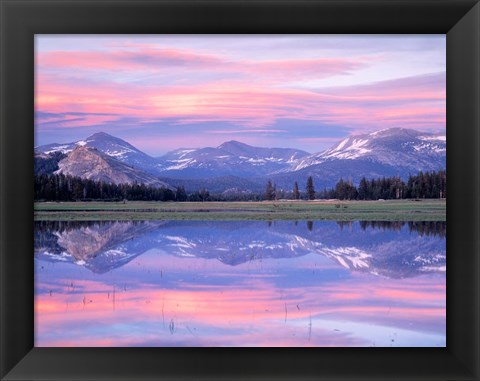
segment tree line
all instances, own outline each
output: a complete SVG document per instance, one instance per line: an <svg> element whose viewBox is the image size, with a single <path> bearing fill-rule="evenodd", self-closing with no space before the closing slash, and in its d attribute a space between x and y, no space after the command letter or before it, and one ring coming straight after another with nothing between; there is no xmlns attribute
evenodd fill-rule
<svg viewBox="0 0 480 381"><path fill-rule="evenodd" d="M288 199L299 200L329 199L350 200L364 200L422 198L447 198L446 171L431 172L420 172L416 175L411 175L405 182L399 177L385 177L378 179L370 179L362 178L357 186L350 181L340 179L333 188L316 192L312 176L308 177L304 191L300 191L298 182L294 182L292 191L277 189L276 185L269 179L266 185L265 193L242 192L234 194L211 194L206 187L193 192L187 193L183 186L179 186L174 189L153 187L142 184L114 184L75 177L62 174L42 174L34 177L34 196L36 201L61 201L94 200L117 201L121 200L144 201L254 201Z"/></svg>
<svg viewBox="0 0 480 381"><path fill-rule="evenodd" d="M316 198L316 194L313 181L313 179L310 175L307 180L306 189L304 195L302 195L299 189L298 183L296 180L294 183L293 192L286 192L283 190L277 190L276 185L269 179L266 186L265 197L266 200L289 199L297 200L302 199L314 200Z"/></svg>
<svg viewBox="0 0 480 381"><path fill-rule="evenodd" d="M416 175L410 175L405 183L399 176L391 177L385 177L374 179L368 179L362 177L358 186L354 185L351 181L340 179L333 188L331 188L316 192L312 176L308 177L305 187L305 191L301 193L296 181L291 192L286 192L282 190L278 191L274 183L269 179L266 186L265 197L266 200L276 200L284 198L297 200L300 199L308 200L319 199L364 200L394 199L447 198L446 179L446 171L442 170L440 171L421 171Z"/></svg>
<svg viewBox="0 0 480 381"><path fill-rule="evenodd" d="M354 185L349 181L339 180L334 188L324 190L318 194L318 198L331 198L343 200L367 200L390 199L400 199L447 198L446 177L446 171L440 171L429 171L425 172L421 171L416 175L410 175L405 183L400 177L385 177L378 179L373 179L367 180L364 176L360 181L358 187Z"/></svg>
<svg viewBox="0 0 480 381"><path fill-rule="evenodd" d="M52 201L98 200L118 201L119 200L154 201L186 201L188 196L183 187L178 187L174 190L166 188L158 188L136 183L132 184L113 184L105 182L92 180L61 174L44 174L35 176L34 185L34 194L35 200Z"/></svg>

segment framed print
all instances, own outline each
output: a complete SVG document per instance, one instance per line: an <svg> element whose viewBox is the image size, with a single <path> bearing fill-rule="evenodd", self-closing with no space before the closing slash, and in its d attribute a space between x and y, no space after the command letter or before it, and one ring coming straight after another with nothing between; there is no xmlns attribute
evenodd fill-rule
<svg viewBox="0 0 480 381"><path fill-rule="evenodd" d="M0 241L1 259L1 379L274 379L452 379L475 380L479 378L479 164L479 68L480 6L477 1L240 2L142 1L2 1Z"/></svg>
<svg viewBox="0 0 480 381"><path fill-rule="evenodd" d="M35 347L45 347L399 347L446 347L446 166L445 95L446 35L122 35L35 35L35 143L34 166L35 188Z"/></svg>

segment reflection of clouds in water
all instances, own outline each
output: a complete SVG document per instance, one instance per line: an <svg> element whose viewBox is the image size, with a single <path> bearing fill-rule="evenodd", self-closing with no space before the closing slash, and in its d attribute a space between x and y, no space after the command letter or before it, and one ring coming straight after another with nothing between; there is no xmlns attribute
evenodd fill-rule
<svg viewBox="0 0 480 381"><path fill-rule="evenodd" d="M47 263L48 258L37 255L36 272L35 336L37 346L320 346L445 346L445 274L419 272L408 278L389 278L362 271L366 266L342 267L335 258L314 253L270 258L257 252L257 256L232 266L219 260L214 249L212 257L181 257L169 254L166 246L157 247L160 236L178 237L203 246L217 242L224 248L223 232L211 231L212 223L205 230L202 225L189 223L191 234L177 235L186 226L179 223L169 224L149 230L141 223L142 234L126 241L116 236L115 241L130 254L130 247L139 250L134 258L104 273L92 272L87 268L63 261ZM389 250L395 250L395 243L415 242L438 248L440 252L445 243L440 237L412 235L406 227L375 237L372 244L368 232L353 224L347 241L341 233L336 253L345 248L354 248L346 254L352 255L357 250L365 262L370 258L363 253L374 256L371 248L389 244ZM273 230L277 245L279 237L299 237L313 245L334 245L334 234L341 229L334 223L316 222L311 233L304 224L293 232L294 223L276 223L267 229ZM228 238L244 236L243 241L237 239L236 243L258 241L253 231L259 229L259 222L237 225L240 233L231 225L226 228ZM106 244L108 257L122 256L114 246ZM267 245L272 244L272 236L260 230ZM363 236L363 248L350 245L356 240L361 245ZM392 270L406 265L393 262ZM244 237L245 232L252 232L251 237ZM215 233L221 238L214 242ZM387 269L388 258L383 258Z"/></svg>
<svg viewBox="0 0 480 381"><path fill-rule="evenodd" d="M75 281L75 292L54 290L51 297L47 291L36 297L36 329L37 345L155 345L264 345L315 345L321 346L334 345L341 346L381 344L379 340L368 341L367 333L359 328L377 326L389 331L401 330L418 332L418 338L407 345L432 345L431 338L435 338L437 345L441 345L444 329L445 307L445 290L442 278L431 279L392 281L375 277L352 279L345 283L297 288L279 288L267 278L260 279L254 274L254 283L245 278L243 284L218 287L212 286L199 286L179 280L173 289L157 288L153 285L138 284L124 290L117 286L115 311L113 307L113 287L100 281ZM339 321L340 326L357 323L355 332L342 329L342 334L322 329L317 320L331 324ZM297 327L299 321L305 321L313 315L314 333L308 342L305 338L307 333ZM177 330L173 336L168 333L168 321L174 319ZM50 283L46 282L39 285L41 289L47 290ZM285 304L289 313L285 324ZM198 338L192 336L187 327L197 334ZM84 305L83 297L93 302ZM61 279L58 284L68 284L66 280ZM113 279L118 285L122 279Z"/></svg>

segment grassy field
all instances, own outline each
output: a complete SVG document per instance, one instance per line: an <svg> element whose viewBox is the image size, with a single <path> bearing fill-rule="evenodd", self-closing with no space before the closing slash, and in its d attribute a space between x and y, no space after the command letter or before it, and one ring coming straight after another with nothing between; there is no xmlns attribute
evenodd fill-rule
<svg viewBox="0 0 480 381"><path fill-rule="evenodd" d="M44 202L35 204L35 219L64 221L73 220L193 220L325 220L348 221L360 220L379 221L446 221L446 200L399 200L377 201L323 201L287 201L241 202L126 202Z"/></svg>

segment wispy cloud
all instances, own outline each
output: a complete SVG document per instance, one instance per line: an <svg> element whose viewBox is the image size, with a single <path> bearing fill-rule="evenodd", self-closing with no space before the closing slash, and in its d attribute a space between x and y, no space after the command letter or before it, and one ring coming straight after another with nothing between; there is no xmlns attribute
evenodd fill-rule
<svg viewBox="0 0 480 381"><path fill-rule="evenodd" d="M226 57L214 54L204 54L193 51L174 49L167 49L144 48L140 49L126 50L88 51L69 52L59 51L40 52L37 56L37 66L51 70L76 70L87 74L91 71L126 72L133 70L145 70L151 72L160 72L166 69L213 71L218 71L239 75L244 78L262 76L263 80L275 82L309 77L314 76L320 78L341 74L347 74L366 65L366 59L338 58L321 58L273 60L230 60Z"/></svg>
<svg viewBox="0 0 480 381"><path fill-rule="evenodd" d="M416 41L411 37L398 39L398 51L392 56L392 45L387 50L385 42L375 49L378 39L367 36L357 40L365 49L354 48L353 43L336 49L330 42L325 50L313 48L322 45L322 36L315 39L305 37L305 45L300 38L272 39L281 52L291 52L275 58L275 52L264 53L261 49L266 40L245 36L234 40L243 49L231 50L222 39L217 46L206 36L201 39L168 40L136 41L135 37L118 37L104 38L90 49L76 37L76 50L61 44L54 50L55 40L46 48L37 50L35 104L37 112L36 126L40 140L54 140L54 130L71 129L73 134L82 129L98 126L112 133L119 129L134 138L139 130L150 124L152 137L157 135L156 130L166 128L162 123L150 123L159 120L176 120L168 125L168 134L181 138L183 125L197 125L197 134L225 136L243 134L275 134L278 143L279 135L285 135L285 143L321 141L326 126L340 126L347 132L359 132L391 127L399 127L440 130L445 128L445 72L434 65L428 70L432 50L405 49L406 44ZM398 68L398 60L415 51L415 64L406 65L397 74L387 73L384 67ZM289 124L288 129L275 127L279 121L287 119L298 122ZM308 130L297 127L307 122L316 122L318 127ZM316 86L327 78L330 84L339 78L342 85ZM229 128L208 127L208 124L228 124ZM379 76L372 75L377 67Z"/></svg>

